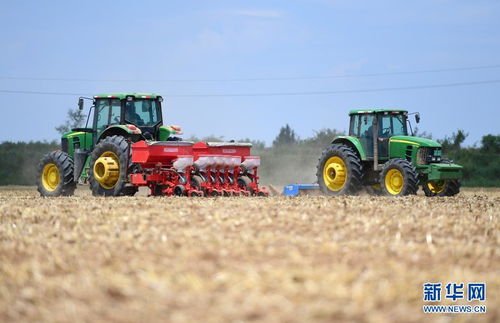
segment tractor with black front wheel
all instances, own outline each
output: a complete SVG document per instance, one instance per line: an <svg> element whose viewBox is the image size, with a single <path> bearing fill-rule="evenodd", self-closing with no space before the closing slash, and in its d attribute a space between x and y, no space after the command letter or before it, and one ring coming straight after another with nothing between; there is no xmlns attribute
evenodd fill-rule
<svg viewBox="0 0 500 323"><path fill-rule="evenodd" d="M408 135L408 126L412 130L407 111L396 109L360 109L350 111L350 120L349 135L336 137L330 146L323 151L317 167L317 178L321 191L328 196L355 194L364 188L377 195L400 196L416 194L420 184L426 196L452 196L458 194L460 190L460 180L462 176L462 166L455 164L449 160L442 158L442 148L440 144L432 140ZM420 115L415 113L416 122L420 122Z"/></svg>

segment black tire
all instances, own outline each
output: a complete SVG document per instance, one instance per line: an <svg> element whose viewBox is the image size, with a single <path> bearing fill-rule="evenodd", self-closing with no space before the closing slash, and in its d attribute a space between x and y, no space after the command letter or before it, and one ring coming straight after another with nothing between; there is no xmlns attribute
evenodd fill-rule
<svg viewBox="0 0 500 323"><path fill-rule="evenodd" d="M237 178L238 186L238 187L251 193L249 194L252 195L254 194L254 190L253 189L250 185L252 182L252 180L247 176L241 176Z"/></svg>
<svg viewBox="0 0 500 323"><path fill-rule="evenodd" d="M461 184L459 180L445 180L444 186L445 184L445 186L443 190L437 193L433 192L432 191L428 185L430 183L425 183L422 185L425 195L429 197L438 196L452 196L457 195L460 191Z"/></svg>
<svg viewBox="0 0 500 323"><path fill-rule="evenodd" d="M94 196L115 196L128 195L134 190L129 190L129 187L126 186L127 182L127 176L129 167L130 155L128 142L125 137L117 135L107 137L98 143L91 154L89 177L90 187ZM106 152L112 152L118 157L119 167L119 174L116 183L111 187L107 188L102 186L97 180L94 175L94 167L96 160Z"/></svg>
<svg viewBox="0 0 500 323"><path fill-rule="evenodd" d="M186 192L185 187L182 185L178 185L174 187L173 194L175 196L183 196L187 195Z"/></svg>
<svg viewBox="0 0 500 323"><path fill-rule="evenodd" d="M397 196L416 195L418 188L418 174L415 168L409 161L397 158L396 159L392 159L386 162L383 166L382 172L380 174L380 183L383 195L390 196ZM393 189L387 186L386 178L391 170L397 170L402 176L402 182L400 185L401 188L397 192Z"/></svg>
<svg viewBox="0 0 500 323"><path fill-rule="evenodd" d="M316 177L321 190L324 194L332 196L345 195L352 195L357 194L362 187L362 165L360 160L354 150L347 146L342 144L333 144L324 150L318 162ZM333 189L326 184L325 173L329 170L325 170L326 164L332 157L337 157L341 159L345 167L345 174L341 177L345 177L343 184L337 190ZM333 171L334 179L341 175Z"/></svg>
<svg viewBox="0 0 500 323"><path fill-rule="evenodd" d="M37 168L37 177L36 181L37 185L37 189L41 196L48 197L69 196L73 195L76 188L76 183L74 180L74 164L72 158L67 153L60 151L54 151L44 155L40 161ZM59 176L57 180L57 186L52 189L46 184L44 185L42 178L45 166L50 164L56 165Z"/></svg>
<svg viewBox="0 0 500 323"><path fill-rule="evenodd" d="M138 187L130 185L131 186L125 186L122 190L120 195L125 196L134 196L138 191Z"/></svg>

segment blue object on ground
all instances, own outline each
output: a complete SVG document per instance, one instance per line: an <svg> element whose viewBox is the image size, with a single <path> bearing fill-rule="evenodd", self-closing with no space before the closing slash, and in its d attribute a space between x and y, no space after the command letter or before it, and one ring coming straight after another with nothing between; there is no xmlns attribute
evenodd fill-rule
<svg viewBox="0 0 500 323"><path fill-rule="evenodd" d="M319 185L317 184L289 184L291 185L284 186L283 193L284 196L295 196L299 195L300 191L303 190L314 190L319 189Z"/></svg>

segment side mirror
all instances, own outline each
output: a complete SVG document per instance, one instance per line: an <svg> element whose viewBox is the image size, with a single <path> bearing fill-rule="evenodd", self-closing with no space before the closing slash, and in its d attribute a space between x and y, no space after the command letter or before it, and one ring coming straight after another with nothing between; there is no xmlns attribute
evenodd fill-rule
<svg viewBox="0 0 500 323"><path fill-rule="evenodd" d="M419 123L420 121L420 117L419 113L416 113L415 115L415 119L416 123Z"/></svg>
<svg viewBox="0 0 500 323"><path fill-rule="evenodd" d="M84 102L83 98L79 98L78 102L78 106L79 110L83 110L84 106Z"/></svg>

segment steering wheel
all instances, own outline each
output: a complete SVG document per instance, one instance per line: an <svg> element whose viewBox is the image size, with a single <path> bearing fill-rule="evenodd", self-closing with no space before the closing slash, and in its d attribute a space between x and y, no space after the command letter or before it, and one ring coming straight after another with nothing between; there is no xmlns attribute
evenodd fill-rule
<svg viewBox="0 0 500 323"><path fill-rule="evenodd" d="M390 134L390 127L388 128L383 128L382 131L382 136L386 136Z"/></svg>

